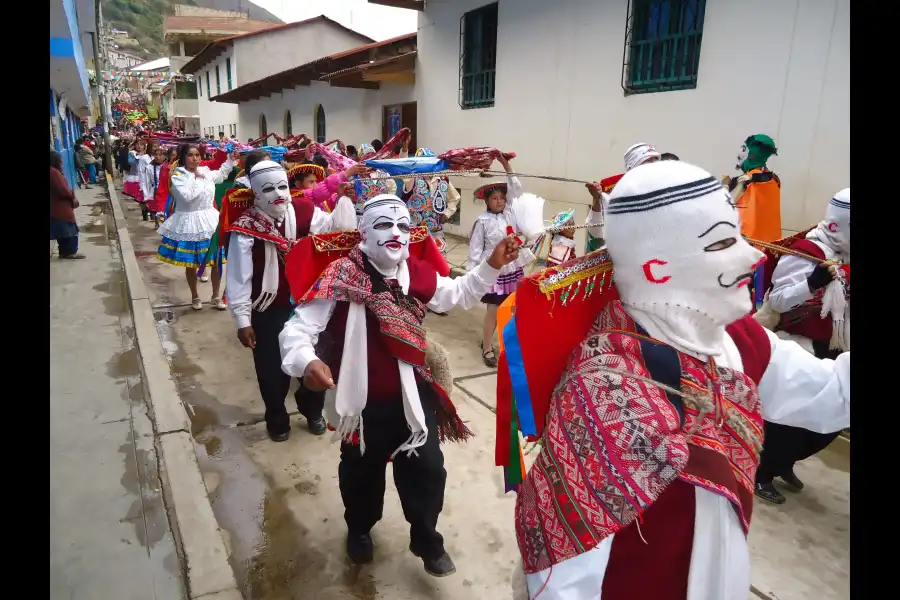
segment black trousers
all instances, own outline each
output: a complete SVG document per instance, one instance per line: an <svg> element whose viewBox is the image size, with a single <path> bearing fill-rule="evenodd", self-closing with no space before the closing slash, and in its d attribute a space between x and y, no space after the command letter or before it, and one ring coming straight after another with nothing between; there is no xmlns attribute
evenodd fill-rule
<svg viewBox="0 0 900 600"><path fill-rule="evenodd" d="M290 430L290 422L285 402L290 386L290 377L281 370L281 356L278 337L286 321L291 317L292 308L271 307L262 312L254 310L251 315L251 322L256 338L256 347L252 350L259 389L265 406L265 418L268 431L274 434L280 434ZM324 392L312 392L304 387L301 378L300 385L295 395L298 411L309 420L321 417L324 403Z"/></svg>
<svg viewBox="0 0 900 600"><path fill-rule="evenodd" d="M339 471L339 485L345 509L345 520L350 534L366 534L382 518L387 464L391 455L410 435L400 398L396 402L389 404L369 404L362 412L365 444L365 455L360 455L359 445L342 444ZM411 551L426 558L438 558L444 551L443 538L436 529L438 519L442 510L446 480L443 455L439 444L435 413L427 407L426 398L422 397L429 437L424 445L416 449L417 455L407 456L406 452L398 453L393 460L394 481L401 503L404 515L410 526Z"/></svg>
<svg viewBox="0 0 900 600"><path fill-rule="evenodd" d="M764 421L764 443L756 479L758 484L769 484L776 477L791 473L796 462L807 459L823 450L834 441L840 432L823 434L800 428ZM819 358L835 358L840 352L828 350L828 342L813 342L814 353Z"/></svg>

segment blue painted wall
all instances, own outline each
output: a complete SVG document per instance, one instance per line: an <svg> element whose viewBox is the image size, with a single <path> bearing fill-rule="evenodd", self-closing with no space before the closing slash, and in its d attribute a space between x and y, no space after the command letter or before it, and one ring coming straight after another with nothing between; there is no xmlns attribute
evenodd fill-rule
<svg viewBox="0 0 900 600"><path fill-rule="evenodd" d="M89 100L90 96L88 77L84 58L81 34L81 29L78 23L78 15L75 0L54 0L61 3L66 17L69 37L49 37L49 43L50 57L72 59L71 69L75 69L85 98ZM83 18L92 20L92 15L83 15Z"/></svg>
<svg viewBox="0 0 900 600"><path fill-rule="evenodd" d="M74 143L78 136L80 119L67 109L66 114L59 119L54 142L55 150L60 153L62 160L63 173L72 188L75 189L77 173L74 164ZM49 108L51 118L57 115L59 97L54 90L50 88Z"/></svg>

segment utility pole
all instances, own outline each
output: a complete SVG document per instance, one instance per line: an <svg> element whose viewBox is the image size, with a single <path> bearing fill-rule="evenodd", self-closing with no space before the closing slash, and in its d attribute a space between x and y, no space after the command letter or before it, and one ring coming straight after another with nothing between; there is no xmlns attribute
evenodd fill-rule
<svg viewBox="0 0 900 600"><path fill-rule="evenodd" d="M106 88L103 73L105 64L101 50L100 38L102 31L102 22L101 5L100 0L95 0L95 31L92 37L93 39L95 70L98 88L98 93L102 124L103 122L103 137L105 149L104 154L104 168L111 177L114 173L112 159L112 145L110 139L110 120L107 112L106 93Z"/></svg>

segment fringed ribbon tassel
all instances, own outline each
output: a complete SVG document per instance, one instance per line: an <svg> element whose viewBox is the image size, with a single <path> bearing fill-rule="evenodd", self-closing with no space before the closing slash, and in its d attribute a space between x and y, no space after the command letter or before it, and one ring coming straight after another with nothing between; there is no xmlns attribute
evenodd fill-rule
<svg viewBox="0 0 900 600"><path fill-rule="evenodd" d="M445 390L434 381L433 386L438 400L438 404L436 412L439 438L442 443L446 441L455 442L462 442L474 437L473 433L458 415L456 409Z"/></svg>

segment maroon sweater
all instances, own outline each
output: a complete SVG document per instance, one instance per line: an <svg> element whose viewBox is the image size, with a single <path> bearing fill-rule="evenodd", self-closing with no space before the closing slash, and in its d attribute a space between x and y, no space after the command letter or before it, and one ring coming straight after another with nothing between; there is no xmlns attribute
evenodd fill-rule
<svg viewBox="0 0 900 600"><path fill-rule="evenodd" d="M267 242L255 238L252 250L253 271L251 283L252 287L251 300L254 303L261 293L262 281L265 268L265 251L264 247ZM301 197L292 200L296 218L296 233L297 239L308 236L314 211L313 202ZM290 288L285 276L284 264L280 259L278 263L279 275L279 283L276 297L271 304L270 308L291 308L293 305L291 301ZM285 236L285 220L277 228L281 235Z"/></svg>
<svg viewBox="0 0 900 600"><path fill-rule="evenodd" d="M58 220L72 223L76 223L74 210L76 202L75 192L69 187L64 175L57 169L51 166L50 169L50 217Z"/></svg>
<svg viewBox="0 0 900 600"><path fill-rule="evenodd" d="M390 354L383 342L378 319L366 308L368 392L367 402L382 403L397 402L402 396L397 358ZM329 367L333 374L340 374L346 324L349 307L348 302L338 302L322 337L327 339L327 349L323 349L323 360ZM433 298L436 289L437 274L433 267L423 262L410 257L407 261L410 278L408 295L425 304Z"/></svg>

